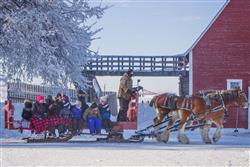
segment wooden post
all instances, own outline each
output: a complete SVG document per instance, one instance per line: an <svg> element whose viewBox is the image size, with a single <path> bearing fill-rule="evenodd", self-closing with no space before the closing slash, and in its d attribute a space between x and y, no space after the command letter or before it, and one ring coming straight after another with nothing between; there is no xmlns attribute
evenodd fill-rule
<svg viewBox="0 0 250 167"><path fill-rule="evenodd" d="M88 102L92 102L94 98L93 83L93 77L92 76L88 76L87 79L88 84L87 82L88 86L88 96L89 94L88 98Z"/></svg>

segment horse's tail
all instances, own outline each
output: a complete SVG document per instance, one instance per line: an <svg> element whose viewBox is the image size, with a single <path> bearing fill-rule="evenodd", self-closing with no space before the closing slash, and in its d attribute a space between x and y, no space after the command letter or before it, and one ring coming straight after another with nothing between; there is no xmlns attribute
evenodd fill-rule
<svg viewBox="0 0 250 167"><path fill-rule="evenodd" d="M150 107L153 107L156 97L155 95L151 100L149 104Z"/></svg>

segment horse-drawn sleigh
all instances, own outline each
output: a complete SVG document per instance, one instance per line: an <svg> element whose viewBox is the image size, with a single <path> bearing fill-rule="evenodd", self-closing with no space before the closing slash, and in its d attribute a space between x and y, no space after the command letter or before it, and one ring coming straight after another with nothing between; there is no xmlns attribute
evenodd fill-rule
<svg viewBox="0 0 250 167"><path fill-rule="evenodd" d="M203 142L207 144L211 144L212 142L209 137L208 133L213 122L217 128L213 136L213 142L218 142L221 136L221 131L223 127L223 122L229 114L227 110L229 106L235 106L243 108L248 108L248 103L246 94L239 89L235 89L233 90L227 90L215 91L211 90L198 92L198 93L191 96L177 96L173 94L167 93L162 94L154 96L149 104L155 108L157 115L154 119L154 124L142 130L135 132L138 133L132 137L137 138L143 138L147 136L151 137L155 137L159 141L168 142L170 131L178 131L178 141L185 144L189 144L189 140L185 133L185 129L189 129L193 130L197 128L201 128L201 135ZM162 127L160 126L167 121L168 124Z"/></svg>
<svg viewBox="0 0 250 167"><path fill-rule="evenodd" d="M138 92L132 101L133 103L129 109L130 116L133 116L132 121L124 122L115 122L113 128L109 133L102 134L103 138L97 138L97 142L143 142L145 137L151 137L156 138L157 141L168 142L170 132L174 131L178 131L178 141L185 144L189 144L189 140L185 134L185 130L193 130L197 128L201 128L201 134L203 142L208 144L212 143L208 135L208 133L213 122L217 128L213 138L213 142L217 142L221 136L221 131L223 127L223 121L227 113L227 108L232 105L244 108L247 108L248 103L247 98L245 93L238 89L233 90L205 91L200 92L191 96L178 96L168 93L160 94L153 97L149 104L152 107L154 107L157 115L153 120L153 124L143 129L139 130L137 128L138 97ZM47 131L51 125L56 126L59 124L63 124L66 126L70 126L71 124L70 120L66 120L59 118L57 122L51 120L47 120L44 127L38 132L44 134L42 139L37 139L27 138L27 142L66 142L75 136L71 135L65 136L65 138L50 139L47 135ZM24 127L22 122L14 120L7 122L10 124L9 129L14 130L35 130L30 127ZM124 129L136 130L134 135L127 139L124 139L123 132ZM82 133L82 135L86 135L86 133Z"/></svg>

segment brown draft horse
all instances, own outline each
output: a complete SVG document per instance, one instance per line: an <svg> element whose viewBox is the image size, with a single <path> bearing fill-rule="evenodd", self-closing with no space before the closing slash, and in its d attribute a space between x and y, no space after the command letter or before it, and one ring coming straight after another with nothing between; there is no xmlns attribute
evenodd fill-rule
<svg viewBox="0 0 250 167"><path fill-rule="evenodd" d="M164 93L154 96L153 98L150 102L149 104L152 108L154 105L155 110L157 114L153 121L155 126L156 125L162 122L165 117L170 113L172 113L172 117L169 121L166 129L168 129L172 127L176 120L178 115L176 111L180 108L185 99L184 95L183 97L176 96L175 94L168 93ZM164 131L164 135L155 134L157 135L156 138L159 141L168 141L169 133L168 131ZM155 132L158 133L160 127L158 126L159 127L155 127ZM167 107L170 105L172 107ZM172 101L171 99L172 97ZM174 111L176 112L173 112Z"/></svg>
<svg viewBox="0 0 250 167"><path fill-rule="evenodd" d="M211 142L210 137L209 139L208 133L211 127L212 123L214 123L217 127L216 131L213 136L213 142L218 142L221 137L221 131L223 128L223 119L225 115L225 110L227 110L230 106L234 106L247 109L248 105L248 100L246 94L239 89L234 89L230 90L223 90L213 93L208 93L207 96L210 101L209 112L206 117L206 125L202 128L201 129L201 135L204 143L210 144Z"/></svg>
<svg viewBox="0 0 250 167"><path fill-rule="evenodd" d="M182 143L187 144L189 143L189 139L184 133L185 127L187 122L191 116L194 116L197 120L201 121L202 120L206 121L205 127L201 128L201 132L202 138L204 143L210 144L212 143L208 135L212 123L216 123L215 124L217 128L213 136L213 141L216 142L220 139L221 135L221 131L223 127L223 120L225 107L228 107L232 105L237 106L243 108L247 108L248 103L247 98L245 93L238 89L233 90L223 90L215 93L211 92L206 95L210 99L210 104L208 105L203 97L195 95L193 95L190 97L186 97L182 100L178 101L183 103L181 105L176 103L178 110L178 114L180 118L180 123L178 136L178 140ZM160 138L163 142L167 142L169 137L169 128L173 125L169 123L167 128L165 129ZM190 107L183 107L187 102L191 104ZM172 117L171 123L174 123L177 117Z"/></svg>
<svg viewBox="0 0 250 167"><path fill-rule="evenodd" d="M150 102L149 104L152 108L154 106L157 116L155 117L153 121L154 125L156 125L162 122L165 117L171 112L177 109L172 108L168 108L167 105L166 105L169 98L169 97L173 96L173 94L169 93L162 93L164 94L155 95ZM175 119L177 118L172 118L168 123L168 127L172 126L174 123L173 121L177 120ZM156 139L159 141L163 140L159 137L162 137L158 134L157 133ZM155 132L158 133L160 127L158 126L159 127L155 127ZM175 97L174 101L176 101L178 97L174 95L175 96L174 99ZM176 114L171 117L177 116ZM172 113L177 113L175 112L174 112ZM166 140L168 140L167 138Z"/></svg>
<svg viewBox="0 0 250 167"><path fill-rule="evenodd" d="M155 108L157 115L154 119L154 121L153 119L154 125L158 124L172 111L174 110L171 109L166 107L166 103L168 98L169 97L173 94L169 93L162 93L164 94L155 95L152 99L149 104L150 106Z"/></svg>

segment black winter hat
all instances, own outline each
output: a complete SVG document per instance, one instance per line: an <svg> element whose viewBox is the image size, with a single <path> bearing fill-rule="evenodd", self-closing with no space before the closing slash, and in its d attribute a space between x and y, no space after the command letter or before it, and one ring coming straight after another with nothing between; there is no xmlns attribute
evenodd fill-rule
<svg viewBox="0 0 250 167"><path fill-rule="evenodd" d="M133 74L133 69L128 69L127 73L128 75Z"/></svg>
<svg viewBox="0 0 250 167"><path fill-rule="evenodd" d="M46 100L53 100L52 96L50 95L49 94L46 98Z"/></svg>
<svg viewBox="0 0 250 167"><path fill-rule="evenodd" d="M96 102L92 103L90 107L93 108L97 108L99 106L95 103Z"/></svg>
<svg viewBox="0 0 250 167"><path fill-rule="evenodd" d="M87 94L82 90L80 89L78 92L78 94Z"/></svg>
<svg viewBox="0 0 250 167"><path fill-rule="evenodd" d="M29 100L25 100L24 103L25 108L32 108L32 102Z"/></svg>
<svg viewBox="0 0 250 167"><path fill-rule="evenodd" d="M57 93L56 97L61 97L62 96L61 93Z"/></svg>

